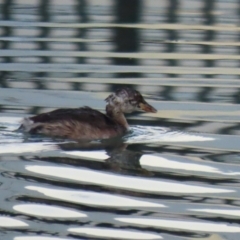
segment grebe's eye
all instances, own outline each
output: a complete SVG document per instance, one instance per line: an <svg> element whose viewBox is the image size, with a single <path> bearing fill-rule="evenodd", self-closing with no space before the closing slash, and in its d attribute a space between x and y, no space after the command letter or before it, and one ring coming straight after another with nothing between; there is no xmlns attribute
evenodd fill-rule
<svg viewBox="0 0 240 240"><path fill-rule="evenodd" d="M130 99L129 102L131 105L137 105L137 102L134 100Z"/></svg>

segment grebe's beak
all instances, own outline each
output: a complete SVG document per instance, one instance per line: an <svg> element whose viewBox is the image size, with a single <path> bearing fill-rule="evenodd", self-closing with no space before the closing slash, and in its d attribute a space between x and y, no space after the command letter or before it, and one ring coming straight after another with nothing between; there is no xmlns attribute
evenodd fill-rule
<svg viewBox="0 0 240 240"><path fill-rule="evenodd" d="M143 103L142 101L139 105L140 109L146 112L156 113L157 111L155 108L146 102L144 101Z"/></svg>

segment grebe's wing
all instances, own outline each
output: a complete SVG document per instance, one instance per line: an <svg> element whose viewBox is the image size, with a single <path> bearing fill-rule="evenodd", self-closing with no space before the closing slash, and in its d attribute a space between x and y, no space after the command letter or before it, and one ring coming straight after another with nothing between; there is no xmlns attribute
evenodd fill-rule
<svg viewBox="0 0 240 240"><path fill-rule="evenodd" d="M99 122L102 119L107 120L108 118L102 113L89 107L82 107L80 108L72 108L74 109L65 108L54 110L50 112L40 114L29 118L31 120L36 123L36 122L47 123L45 122L62 121L69 121L73 120L90 122L95 121L95 120Z"/></svg>

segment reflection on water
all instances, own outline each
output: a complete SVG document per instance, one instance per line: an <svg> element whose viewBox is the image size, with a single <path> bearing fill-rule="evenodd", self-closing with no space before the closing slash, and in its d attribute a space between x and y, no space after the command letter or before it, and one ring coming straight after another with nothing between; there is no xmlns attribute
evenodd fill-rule
<svg viewBox="0 0 240 240"><path fill-rule="evenodd" d="M35 216L53 218L75 218L86 217L87 215L82 213L58 207L41 205L37 204L22 204L20 205L15 205L13 208L15 211Z"/></svg>
<svg viewBox="0 0 240 240"><path fill-rule="evenodd" d="M0 217L0 226L3 227L17 228L22 227L26 227L29 225L24 222L19 220L17 220L15 219L10 217Z"/></svg>
<svg viewBox="0 0 240 240"><path fill-rule="evenodd" d="M76 182L83 182L87 184L97 184L101 186L105 186L114 188L127 189L132 191L147 192L160 192L181 193L185 194L190 193L227 193L234 192L234 190L223 189L219 188L208 188L210 187L192 185L179 183L172 181L160 181L140 178L138 177L134 177L121 176L112 174L104 173L96 171L83 169L76 169L64 167L53 167L31 166L27 166L26 169L27 170L34 173L39 173L44 175L67 179L66 181L70 180Z"/></svg>
<svg viewBox="0 0 240 240"><path fill-rule="evenodd" d="M239 205L240 193L239 182L240 178L239 129L240 114L239 61L239 1L203 0L199 1L181 0L160 1L148 0L85 1L81 0L59 1L13 1L5 0L0 3L0 114L0 209L1 239L28 240L113 239L224 239L239 240L239 224L240 210ZM62 107L90 106L104 112L105 107L103 99L123 84L141 91L148 102L158 109L158 114L137 113L127 117L132 130L121 139L83 143L40 136L26 136L17 131L21 118Z"/></svg>
<svg viewBox="0 0 240 240"><path fill-rule="evenodd" d="M46 196L48 196L54 198L76 203L101 207L109 207L107 208L114 207L130 208L133 207L164 207L164 205L145 201L143 200L134 200L133 198L117 196L116 195L114 196L110 194L98 193L90 191L74 191L50 189L45 189L32 186L27 186L26 189L37 191L44 194Z"/></svg>

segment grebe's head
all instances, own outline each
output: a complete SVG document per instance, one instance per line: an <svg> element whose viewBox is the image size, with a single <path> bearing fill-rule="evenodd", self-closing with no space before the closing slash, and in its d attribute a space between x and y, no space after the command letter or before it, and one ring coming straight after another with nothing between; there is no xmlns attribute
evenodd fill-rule
<svg viewBox="0 0 240 240"><path fill-rule="evenodd" d="M144 110L142 111L155 113L158 111L157 110L145 101L143 97L138 91L128 88L123 88L118 90L114 93L108 96L105 100L107 102L107 106L108 106L119 112L128 113L139 110Z"/></svg>

